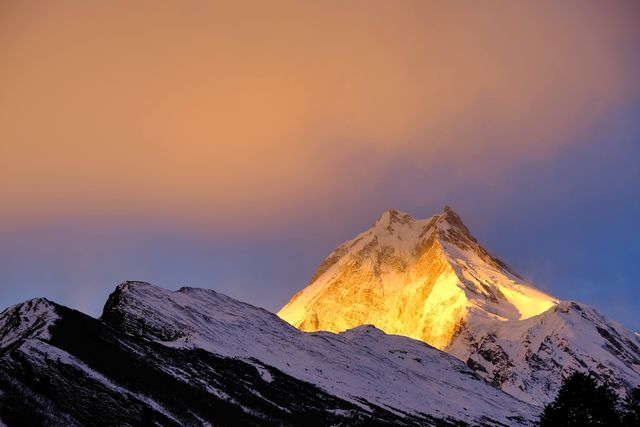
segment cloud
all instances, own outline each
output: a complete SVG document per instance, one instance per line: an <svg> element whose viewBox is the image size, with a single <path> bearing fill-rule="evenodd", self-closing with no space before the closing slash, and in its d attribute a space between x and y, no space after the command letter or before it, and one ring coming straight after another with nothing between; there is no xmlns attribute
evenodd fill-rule
<svg viewBox="0 0 640 427"><path fill-rule="evenodd" d="M227 3L142 1L134 3L19 2L0 5L0 53L4 59L0 75L0 193L3 204L0 220L6 225L71 218L151 218L229 228L274 225L314 210L356 209L364 200L375 200L377 187L406 170L439 170L439 193L472 178L500 190L521 164L543 162L567 144L580 144L581 131L608 111L638 99L640 63L637 52L639 8L636 2L583 2L579 8L564 2L495 2L479 4L464 2L283 2ZM429 197L419 193L423 184L415 183L416 197Z"/></svg>

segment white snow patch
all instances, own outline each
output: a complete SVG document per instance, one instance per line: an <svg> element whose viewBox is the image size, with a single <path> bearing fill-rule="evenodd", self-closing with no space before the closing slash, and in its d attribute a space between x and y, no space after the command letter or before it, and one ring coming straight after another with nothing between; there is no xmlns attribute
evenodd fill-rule
<svg viewBox="0 0 640 427"><path fill-rule="evenodd" d="M33 338L44 340L51 338L47 329L59 318L55 313L53 304L42 298L37 298L15 305L4 310L0 315L0 349L20 339Z"/></svg>
<svg viewBox="0 0 640 427"><path fill-rule="evenodd" d="M254 365L256 368L260 376L265 382L270 383L273 381L273 377L271 373L264 367L259 365Z"/></svg>

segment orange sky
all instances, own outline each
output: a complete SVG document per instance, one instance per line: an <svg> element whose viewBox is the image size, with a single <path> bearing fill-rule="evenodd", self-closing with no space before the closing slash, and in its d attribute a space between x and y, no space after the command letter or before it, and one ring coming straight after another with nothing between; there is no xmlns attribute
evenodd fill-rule
<svg viewBox="0 0 640 427"><path fill-rule="evenodd" d="M561 146L580 143L580 132L601 114L638 97L638 2L567 3L559 2L407 2L349 1L163 2L155 1L2 1L0 13L0 222L9 224L75 216L86 217L152 216L230 226L249 220L274 225L285 211L302 214L319 206L348 208L369 195L391 167L424 168L450 164L452 181L475 179L499 182L523 163L546 160ZM415 198L429 198L429 188Z"/></svg>

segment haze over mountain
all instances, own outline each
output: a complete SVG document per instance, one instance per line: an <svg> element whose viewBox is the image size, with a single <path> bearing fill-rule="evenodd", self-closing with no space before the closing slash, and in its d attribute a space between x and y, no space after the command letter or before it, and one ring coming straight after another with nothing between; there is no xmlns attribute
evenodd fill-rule
<svg viewBox="0 0 640 427"><path fill-rule="evenodd" d="M544 404L554 397L563 377L575 369L590 370L611 381L620 391L640 383L640 342L636 335L619 324L606 319L592 308L575 302L561 301L530 286L504 263L487 252L471 234L458 215L448 206L443 212L428 219L418 220L392 209L384 212L371 228L335 249L320 266L306 288L295 294L277 315L303 331L325 330L337 332L369 323L388 333L403 335L424 341L459 358L485 378L512 395L536 405Z"/></svg>

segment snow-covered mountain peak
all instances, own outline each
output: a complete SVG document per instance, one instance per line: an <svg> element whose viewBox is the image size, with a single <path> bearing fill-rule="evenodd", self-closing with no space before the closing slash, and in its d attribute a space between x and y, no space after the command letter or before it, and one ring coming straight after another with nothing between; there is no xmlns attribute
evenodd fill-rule
<svg viewBox="0 0 640 427"><path fill-rule="evenodd" d="M19 340L29 338L35 338L44 339L48 338L48 329L58 317L55 311L55 304L44 298L35 298L15 305L4 310L0 315L0 348L3 348Z"/></svg>
<svg viewBox="0 0 640 427"><path fill-rule="evenodd" d="M443 209L442 213L438 214L438 223L446 223L453 227L459 228L463 230L467 233L469 233L469 230L463 222L461 218L457 212L449 205L445 205Z"/></svg>
<svg viewBox="0 0 640 427"><path fill-rule="evenodd" d="M508 271L508 266L492 256L478 243L460 217L450 206L446 205L441 213L422 219L417 219L406 213L394 209L390 209L382 213L371 228L345 244L357 248L356 242L365 247L385 252L394 252L398 254L411 255L422 250L435 239L446 249L452 249L455 254L460 255L467 251L472 253L498 268Z"/></svg>
<svg viewBox="0 0 640 427"><path fill-rule="evenodd" d="M406 213L397 210L392 207L381 214L375 222L372 227L379 229L384 229L388 227L392 227L395 223L405 225L410 224L415 221L413 217Z"/></svg>
<svg viewBox="0 0 640 427"><path fill-rule="evenodd" d="M379 232L385 230L392 233L394 224L398 224L399 228L406 227L414 227L416 223L420 226L440 224L442 228L458 228L469 234L469 230L463 222L460 216L456 213L452 207L445 205L442 212L429 218L423 219L417 219L411 215L393 208L388 209L381 214L372 226L372 228Z"/></svg>
<svg viewBox="0 0 640 427"><path fill-rule="evenodd" d="M546 402L558 386L562 377L572 369L586 367L627 385L640 380L640 368L635 362L640 356L636 336L579 304L561 301L533 287L482 246L454 210L447 205L442 212L426 219L417 219L394 210L386 211L372 227L338 247L323 262L307 286L296 294L278 313L280 317L301 330L338 332L369 324L387 333L410 337L444 350L475 367L479 374L522 399L538 404ZM551 348L548 340L558 340L551 351L553 358L566 362L544 367L554 373L551 378L537 374L537 366L541 366L539 351ZM603 346L614 350L603 352L592 350ZM599 355L587 361L589 353ZM589 331L581 336L578 329Z"/></svg>
<svg viewBox="0 0 640 427"><path fill-rule="evenodd" d="M475 311L486 317L501 319L520 319L541 313L556 303L555 299L528 286L503 263L491 255L478 243L457 213L448 205L441 213L425 219L417 219L393 209L385 211L372 227L337 248L320 266L307 287L295 295L278 314L293 325L307 331L328 330L338 332L368 322L388 333L401 334L424 341L441 349L446 348L465 320L469 311Z"/></svg>

